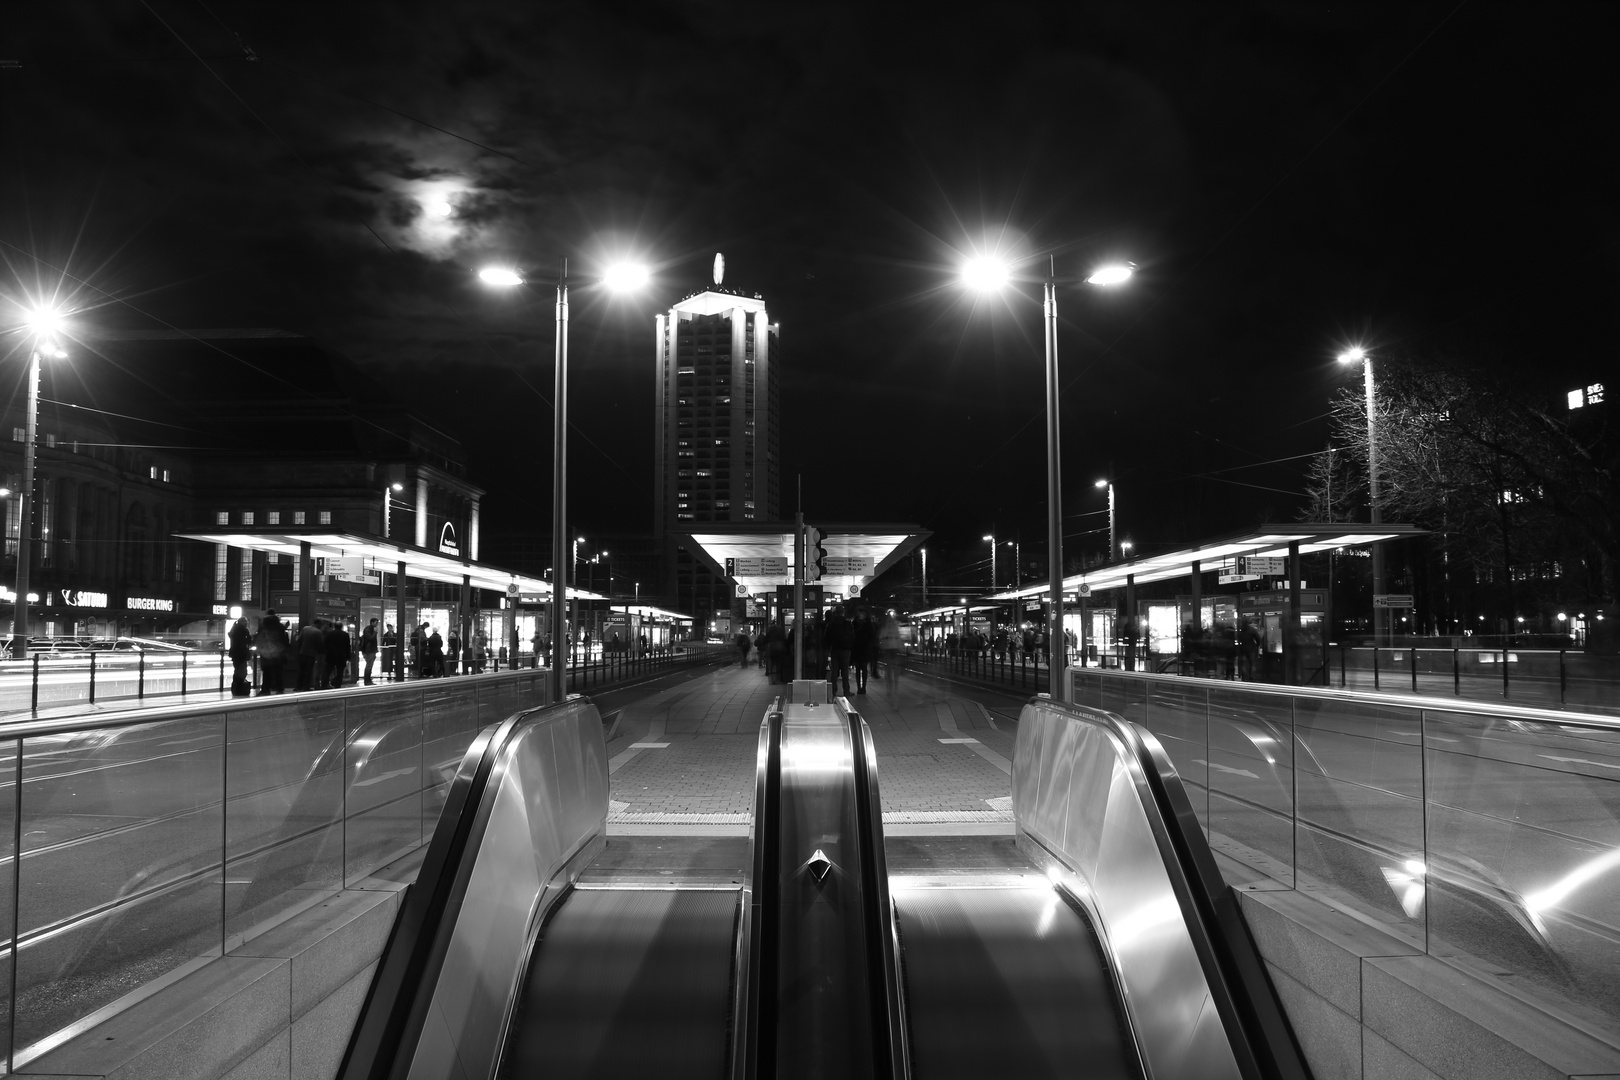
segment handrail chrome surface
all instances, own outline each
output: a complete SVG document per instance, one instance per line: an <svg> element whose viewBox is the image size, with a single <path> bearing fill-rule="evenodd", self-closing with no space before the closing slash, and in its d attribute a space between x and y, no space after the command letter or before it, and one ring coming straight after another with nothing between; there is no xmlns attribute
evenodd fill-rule
<svg viewBox="0 0 1620 1080"><path fill-rule="evenodd" d="M1225 892L1202 834L1179 792L1181 782L1153 736L1113 714L1038 697L1026 704L1020 718L1013 772L1013 803L1020 844L1058 885L1081 897L1100 915L1097 931L1119 984L1127 1017L1149 1076L1221 1079L1306 1077L1307 1072L1240 918L1233 926L1219 896Z"/></svg>

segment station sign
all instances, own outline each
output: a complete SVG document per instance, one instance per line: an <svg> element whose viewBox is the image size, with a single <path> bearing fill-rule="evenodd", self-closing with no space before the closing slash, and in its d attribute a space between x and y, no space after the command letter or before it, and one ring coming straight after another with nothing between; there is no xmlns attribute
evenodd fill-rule
<svg viewBox="0 0 1620 1080"><path fill-rule="evenodd" d="M317 574L322 574L336 580L378 584L382 578L379 570L366 568L366 561L365 557L328 557L317 560Z"/></svg>
<svg viewBox="0 0 1620 1080"><path fill-rule="evenodd" d="M875 567L875 560L871 557L843 557L829 556L822 560L824 575L873 576Z"/></svg>
<svg viewBox="0 0 1620 1080"><path fill-rule="evenodd" d="M736 596L740 598L747 598L750 594L747 586L739 582L735 587Z"/></svg>
<svg viewBox="0 0 1620 1080"><path fill-rule="evenodd" d="M126 609L161 612L174 612L177 608L177 603L174 599L149 597L127 596L125 604Z"/></svg>
<svg viewBox="0 0 1620 1080"><path fill-rule="evenodd" d="M1077 587L1077 595L1081 598L1089 598L1092 594L1092 587L1087 583L1080 583Z"/></svg>
<svg viewBox="0 0 1620 1080"><path fill-rule="evenodd" d="M313 617L354 620L358 618L361 608L361 597L329 592L310 592L310 597ZM295 617L299 609L299 593L295 591L277 591L271 593L269 606L282 613L289 613ZM390 614L395 610L391 599L387 607ZM370 598L374 604L377 598Z"/></svg>
<svg viewBox="0 0 1620 1080"><path fill-rule="evenodd" d="M1247 557L1240 560L1243 573L1251 575L1281 575L1287 573L1286 557Z"/></svg>
<svg viewBox="0 0 1620 1080"><path fill-rule="evenodd" d="M65 589L60 592L62 605L72 607L83 607L106 608L109 603L108 593L79 590Z"/></svg>
<svg viewBox="0 0 1620 1080"><path fill-rule="evenodd" d="M1397 608L1414 608L1414 596L1410 594L1374 594L1373 599L1373 607L1390 609Z"/></svg>
<svg viewBox="0 0 1620 1080"><path fill-rule="evenodd" d="M1217 580L1219 584L1230 584L1260 580L1260 575L1256 574L1234 573L1224 573L1218 575Z"/></svg>
<svg viewBox="0 0 1620 1080"><path fill-rule="evenodd" d="M726 559L726 576L731 577L772 577L785 576L790 573L790 559L784 557L746 557Z"/></svg>

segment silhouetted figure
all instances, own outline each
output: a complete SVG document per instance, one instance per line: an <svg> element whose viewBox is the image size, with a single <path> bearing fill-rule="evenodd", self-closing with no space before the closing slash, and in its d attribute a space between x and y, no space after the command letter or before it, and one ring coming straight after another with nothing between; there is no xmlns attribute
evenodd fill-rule
<svg viewBox="0 0 1620 1080"><path fill-rule="evenodd" d="M364 662L364 668L362 678L364 685L373 685L373 667L379 650L378 619L372 618L365 629L361 632L360 643L360 652Z"/></svg>
<svg viewBox="0 0 1620 1080"><path fill-rule="evenodd" d="M327 625L323 632L323 646L325 665L325 676L324 685L329 688L340 688L352 654L352 643L349 633L339 624L334 622Z"/></svg>
<svg viewBox="0 0 1620 1080"><path fill-rule="evenodd" d="M284 625L278 617L274 609L270 609L261 621L255 644L260 659L261 673L261 683L260 696L284 693L284 670L290 650L290 640Z"/></svg>
<svg viewBox="0 0 1620 1080"><path fill-rule="evenodd" d="M868 611L863 608L858 610L850 630L850 661L854 666L856 677L856 694L865 694L869 667L877 655L877 641L876 628ZM846 693L848 693L847 671L845 677Z"/></svg>

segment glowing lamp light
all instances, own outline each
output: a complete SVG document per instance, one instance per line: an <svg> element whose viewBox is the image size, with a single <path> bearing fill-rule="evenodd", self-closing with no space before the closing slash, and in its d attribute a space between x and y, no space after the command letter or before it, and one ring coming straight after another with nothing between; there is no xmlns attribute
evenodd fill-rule
<svg viewBox="0 0 1620 1080"><path fill-rule="evenodd" d="M1134 264L1128 263L1108 264L1097 268L1086 279L1086 283L1097 286L1109 286L1121 284L1128 280L1133 276L1135 268Z"/></svg>
<svg viewBox="0 0 1620 1080"><path fill-rule="evenodd" d="M398 492L402 492L404 489L404 484L396 482L391 485L393 491Z"/></svg>
<svg viewBox="0 0 1620 1080"><path fill-rule="evenodd" d="M515 270L501 267L485 267L479 271L479 279L488 285L503 287L519 286L525 283L525 279Z"/></svg>
<svg viewBox="0 0 1620 1080"><path fill-rule="evenodd" d="M962 280L969 287L982 292L993 291L1003 286L1009 280L1010 272L1008 265L1002 260L991 257L978 257L970 260L964 264L962 271Z"/></svg>
<svg viewBox="0 0 1620 1080"><path fill-rule="evenodd" d="M1107 487L1109 482L1104 479L1095 481L1094 487L1098 489L1102 489Z"/></svg>
<svg viewBox="0 0 1620 1080"><path fill-rule="evenodd" d="M450 218L454 212L454 206L447 200L442 198L427 201L424 205L424 210L430 215L437 218Z"/></svg>
<svg viewBox="0 0 1620 1080"><path fill-rule="evenodd" d="M1566 621L1568 617L1566 613L1562 612L1557 613L1557 619L1560 623Z"/></svg>
<svg viewBox="0 0 1620 1080"><path fill-rule="evenodd" d="M638 263L620 263L608 267L603 278L605 284L614 291L630 291L641 288L649 281L650 273L646 266Z"/></svg>
<svg viewBox="0 0 1620 1080"><path fill-rule="evenodd" d="M40 307L30 310L25 317L26 324L34 335L41 338L49 338L59 333L63 326L63 319L61 313L53 307Z"/></svg>
<svg viewBox="0 0 1620 1080"><path fill-rule="evenodd" d="M1363 361L1366 357L1366 352L1361 346L1355 346L1350 348L1339 354L1337 358L1339 362L1347 364L1357 363Z"/></svg>

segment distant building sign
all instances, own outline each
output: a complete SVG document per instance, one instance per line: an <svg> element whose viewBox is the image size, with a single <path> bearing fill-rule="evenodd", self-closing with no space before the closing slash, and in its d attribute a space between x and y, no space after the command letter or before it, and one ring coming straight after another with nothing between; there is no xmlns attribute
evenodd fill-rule
<svg viewBox="0 0 1620 1080"><path fill-rule="evenodd" d="M172 612L176 610L176 601L172 599L130 596L126 598L125 607L130 610L137 610L161 612Z"/></svg>
<svg viewBox="0 0 1620 1080"><path fill-rule="evenodd" d="M108 593L76 590L68 590L61 591L61 598L63 606L76 607L93 607L104 608L108 606L109 598Z"/></svg>
<svg viewBox="0 0 1620 1080"><path fill-rule="evenodd" d="M212 607L212 614L219 616L226 616L230 613L228 605L222 604L214 604Z"/></svg>
<svg viewBox="0 0 1620 1080"><path fill-rule="evenodd" d="M460 551L456 532L453 523L445 522L441 530L438 545L438 551L444 554L459 555Z"/></svg>

